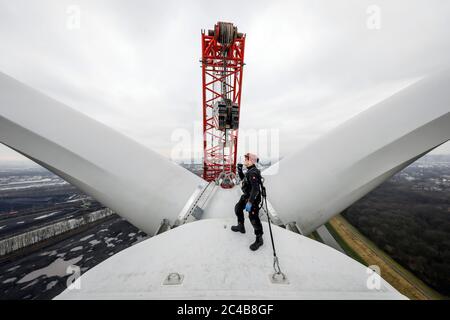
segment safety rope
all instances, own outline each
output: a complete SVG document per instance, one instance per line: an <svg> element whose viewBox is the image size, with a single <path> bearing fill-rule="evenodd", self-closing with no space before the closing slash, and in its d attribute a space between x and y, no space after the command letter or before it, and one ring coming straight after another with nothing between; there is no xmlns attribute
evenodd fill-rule
<svg viewBox="0 0 450 320"><path fill-rule="evenodd" d="M276 276L280 276L281 275L283 280L287 280L285 275L281 270L279 263L279 260L277 256L274 241L271 225L271 220L268 209L267 201L267 197L266 190L263 184L263 179L261 176L261 194L263 198L262 205L260 208L264 206L265 203L265 210L263 207L263 209L266 213L268 221L269 228L271 239L272 246L273 250L273 258L274 256L273 267L275 272L272 276L272 279L276 280Z"/></svg>

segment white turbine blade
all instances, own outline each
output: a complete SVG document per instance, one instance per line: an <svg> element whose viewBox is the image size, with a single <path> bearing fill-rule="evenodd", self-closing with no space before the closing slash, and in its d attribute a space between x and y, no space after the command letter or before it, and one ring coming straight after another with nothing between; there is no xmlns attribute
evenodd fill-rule
<svg viewBox="0 0 450 320"><path fill-rule="evenodd" d="M153 235L163 219L175 220L190 198L201 186L206 185L205 181L193 174L126 136L42 94L0 72L0 142L8 146L40 164L93 197L106 206L110 208L142 230Z"/></svg>
<svg viewBox="0 0 450 320"><path fill-rule="evenodd" d="M384 181L411 163L416 159L450 139L450 71L445 71L421 80L352 118L304 148L285 158L265 171L268 199L284 222L296 222L304 234L310 233L372 190Z"/></svg>

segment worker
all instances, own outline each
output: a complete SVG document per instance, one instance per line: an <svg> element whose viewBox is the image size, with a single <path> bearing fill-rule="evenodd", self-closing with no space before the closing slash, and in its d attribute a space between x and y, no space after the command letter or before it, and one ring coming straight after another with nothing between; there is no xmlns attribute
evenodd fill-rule
<svg viewBox="0 0 450 320"><path fill-rule="evenodd" d="M243 194L238 202L235 206L235 212L238 222L237 226L231 226L231 231L245 233L244 220L244 215L243 210L248 211L250 221L253 227L256 238L255 242L250 245L250 249L254 251L263 245L263 228L259 216L259 206L261 202L261 193L260 189L261 181L261 177L260 170L256 167L256 163L260 161L255 154L247 153L244 157L245 159L244 164L248 170L244 176L242 163L237 165L237 169L239 176L242 181L242 187Z"/></svg>

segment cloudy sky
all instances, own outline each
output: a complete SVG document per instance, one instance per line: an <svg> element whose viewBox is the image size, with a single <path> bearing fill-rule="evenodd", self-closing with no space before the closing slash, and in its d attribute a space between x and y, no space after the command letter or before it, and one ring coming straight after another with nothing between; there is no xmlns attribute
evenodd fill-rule
<svg viewBox="0 0 450 320"><path fill-rule="evenodd" d="M241 119L241 132L277 132L281 156L291 153L351 117L420 78L450 65L450 1L373 0L247 1L169 1L131 1L0 0L0 71L5 73L118 130L168 157L172 157L180 135L188 132L194 140L189 149L201 155L201 109L200 30L211 28L218 20L234 22L247 36ZM0 144L0 161L24 159L19 155ZM432 153L450 153L450 146L448 142ZM247 146L242 142L240 151Z"/></svg>

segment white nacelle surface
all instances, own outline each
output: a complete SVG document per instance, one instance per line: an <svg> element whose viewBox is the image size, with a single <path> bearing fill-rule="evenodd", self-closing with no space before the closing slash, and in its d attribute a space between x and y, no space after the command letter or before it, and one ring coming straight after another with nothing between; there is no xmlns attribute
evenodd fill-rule
<svg viewBox="0 0 450 320"><path fill-rule="evenodd" d="M232 232L229 227L236 223L234 218L226 219L208 219L186 224L137 244L132 247L118 253L85 273L72 286L77 289L63 291L56 299L406 299L381 278L356 261L325 245L277 226L272 227L281 269L287 276L289 284L274 284L269 280L274 271L271 242L267 223L263 222L265 244L254 253L248 248L255 238L252 227L246 218L246 234ZM181 285L164 285L164 280L171 273L179 273L183 278Z"/></svg>

